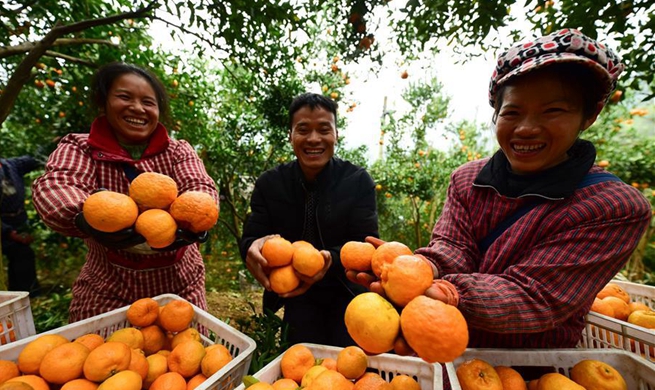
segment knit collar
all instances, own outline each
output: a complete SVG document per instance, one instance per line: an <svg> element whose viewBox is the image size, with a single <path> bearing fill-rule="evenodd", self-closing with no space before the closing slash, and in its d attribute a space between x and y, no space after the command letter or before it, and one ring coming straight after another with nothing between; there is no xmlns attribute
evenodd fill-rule
<svg viewBox="0 0 655 390"><path fill-rule="evenodd" d="M334 157L332 157L327 163L321 171L317 174L316 179L312 182L307 181L305 177L299 162L296 159L296 167L299 174L302 182L305 184L306 188L315 188L322 187L326 183L331 171L334 164Z"/></svg>
<svg viewBox="0 0 655 390"><path fill-rule="evenodd" d="M110 160L133 161L130 155L119 143L104 114L95 119L91 126L90 134L87 142L91 146L94 157L105 160L110 159ZM148 158L162 152L169 146L170 140L166 128L160 123L159 123L148 141L148 144L140 159Z"/></svg>
<svg viewBox="0 0 655 390"><path fill-rule="evenodd" d="M508 161L502 150L497 151L482 169L472 184L477 187L490 187L494 189L501 195L513 198L535 196L550 199L562 199L572 195L578 184L591 168L596 158L596 150L591 142L584 140L577 140L568 152L570 158L556 166L539 173L528 175L519 175L512 172Z"/></svg>

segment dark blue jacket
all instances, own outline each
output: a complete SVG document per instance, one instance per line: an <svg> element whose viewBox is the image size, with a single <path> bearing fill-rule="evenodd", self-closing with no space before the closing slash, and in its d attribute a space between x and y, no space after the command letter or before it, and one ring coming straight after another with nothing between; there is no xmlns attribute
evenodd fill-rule
<svg viewBox="0 0 655 390"><path fill-rule="evenodd" d="M0 170L0 183L2 192L0 194L0 218L2 222L2 236L4 240L12 230L16 229L27 222L27 215L24 208L25 196L25 188L23 178L24 175L40 167L40 163L32 157L26 156L4 159L0 159L2 166Z"/></svg>

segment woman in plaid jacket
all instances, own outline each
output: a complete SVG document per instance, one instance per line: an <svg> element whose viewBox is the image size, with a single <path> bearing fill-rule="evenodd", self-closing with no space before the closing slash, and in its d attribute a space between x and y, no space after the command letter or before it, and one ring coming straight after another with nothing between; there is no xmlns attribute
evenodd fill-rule
<svg viewBox="0 0 655 390"><path fill-rule="evenodd" d="M593 144L578 137L595 121L615 86L623 65L612 51L576 30L566 29L517 46L500 55L491 79L489 96L500 150L490 158L467 163L453 172L442 214L434 227L429 245L414 252L430 260L435 280L425 295L459 307L469 326L469 348L560 348L577 346L584 324L584 315L588 312L596 294L626 263L648 225L652 212L650 204L638 191L594 164L596 153ZM350 273L349 278L371 283L370 276ZM380 292L378 281L368 287Z"/></svg>
<svg viewBox="0 0 655 390"><path fill-rule="evenodd" d="M206 172L203 164L192 147L186 141L170 139L164 126L158 121L168 113L167 93L159 80L149 72L133 65L122 63L111 63L100 69L94 78L93 87L95 102L101 113L92 124L89 134L70 134L63 138L48 160L44 174L33 183L33 199L36 210L47 225L61 234L83 238L88 247L86 262L73 286L73 298L70 310L70 323L128 305L139 298L150 297L165 293L174 293L202 308L206 308L205 289L205 269L197 244L205 239L207 234L192 236L186 234L169 247L155 251L146 246L142 237L129 228L112 234L100 232L87 225L82 213L82 204L92 192L105 189L126 194L131 180L141 172L159 172L172 178L177 182L179 194L192 190L205 192L213 196L218 205L218 197L214 181Z"/></svg>

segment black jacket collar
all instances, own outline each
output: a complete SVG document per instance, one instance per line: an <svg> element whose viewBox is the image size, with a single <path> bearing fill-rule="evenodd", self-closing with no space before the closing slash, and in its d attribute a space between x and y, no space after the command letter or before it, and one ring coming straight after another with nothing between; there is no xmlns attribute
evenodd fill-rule
<svg viewBox="0 0 655 390"><path fill-rule="evenodd" d="M472 184L477 187L492 187L501 195L514 198L530 196L536 196L548 199L561 199L572 195L576 187L592 166L596 157L596 150L591 142L584 140L577 140L568 152L570 158L558 165L545 171L530 175L518 175L512 172L507 159L502 150L497 151L482 169Z"/></svg>

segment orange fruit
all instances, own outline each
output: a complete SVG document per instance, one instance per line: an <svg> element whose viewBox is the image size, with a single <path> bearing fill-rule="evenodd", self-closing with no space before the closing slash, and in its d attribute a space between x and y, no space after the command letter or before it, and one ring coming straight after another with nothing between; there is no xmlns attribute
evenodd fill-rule
<svg viewBox="0 0 655 390"><path fill-rule="evenodd" d="M79 378L68 382L62 386L60 390L95 390L98 388L99 384L96 383L83 378Z"/></svg>
<svg viewBox="0 0 655 390"><path fill-rule="evenodd" d="M636 310L631 313L626 321L635 325L641 326L648 329L655 329L655 311L649 310Z"/></svg>
<svg viewBox="0 0 655 390"><path fill-rule="evenodd" d="M142 381L146 379L149 369L147 360L145 355L143 351L139 349L131 349L131 358L130 363L127 370L133 371L137 373L141 376Z"/></svg>
<svg viewBox="0 0 655 390"><path fill-rule="evenodd" d="M167 358L163 355L157 353L146 357L148 364L148 373L146 379L143 384L144 389L148 389L155 380L160 376L168 372L168 367Z"/></svg>
<svg viewBox="0 0 655 390"><path fill-rule="evenodd" d="M608 302L596 297L590 309L590 311L591 311L611 317L614 317L614 310L613 308Z"/></svg>
<svg viewBox="0 0 655 390"><path fill-rule="evenodd" d="M178 373L185 378L189 378L200 372L200 367L202 359L204 358L206 353L205 348L202 343L194 340L187 341L184 341L175 347L167 358L169 371Z"/></svg>
<svg viewBox="0 0 655 390"><path fill-rule="evenodd" d="M538 379L535 379L528 382L527 385L528 390L537 390L538 386Z"/></svg>
<svg viewBox="0 0 655 390"><path fill-rule="evenodd" d="M171 349L173 349L182 342L191 340L201 342L201 338L200 334L197 329L193 328L188 328L184 330L175 334L171 341Z"/></svg>
<svg viewBox="0 0 655 390"><path fill-rule="evenodd" d="M106 341L108 342L112 341L125 343L127 345L132 349L143 349L144 345L144 338L142 333L139 329L132 327L125 327L117 330L110 334Z"/></svg>
<svg viewBox="0 0 655 390"><path fill-rule="evenodd" d="M314 365L306 371L302 378L301 383L301 387L304 388L308 388L317 376L321 374L323 372L328 370L327 368L319 365Z"/></svg>
<svg viewBox="0 0 655 390"><path fill-rule="evenodd" d="M98 390L140 390L142 387L142 380L141 376L137 373L129 370L125 370L117 373L108 378L99 385Z"/></svg>
<svg viewBox="0 0 655 390"><path fill-rule="evenodd" d="M296 344L285 351L280 362L280 367L282 375L285 378L291 379L298 383L300 383L306 371L315 364L315 359L313 354L310 349L303 345Z"/></svg>
<svg viewBox="0 0 655 390"><path fill-rule="evenodd" d="M273 390L295 390L299 387L298 385L294 380L286 378L282 378L277 380L276 380L272 385Z"/></svg>
<svg viewBox="0 0 655 390"><path fill-rule="evenodd" d="M96 382L101 382L113 375L121 371L127 370L129 366L131 358L131 349L125 344L121 342L108 341L91 351L84 363L83 367L84 377L89 380Z"/></svg>
<svg viewBox="0 0 655 390"><path fill-rule="evenodd" d="M201 384L207 379L206 375L205 377L201 372L190 379L187 383L187 385L186 390L193 390Z"/></svg>
<svg viewBox="0 0 655 390"><path fill-rule="evenodd" d="M133 326L140 327L146 327L154 324L159 314L159 303L152 298L147 297L147 298L138 299L131 304L126 312L127 319Z"/></svg>
<svg viewBox="0 0 655 390"><path fill-rule="evenodd" d="M360 348L356 346L350 346L343 348L338 354L337 359L337 371L343 375L348 379L356 379L360 377L365 373L368 366L368 359L366 353Z"/></svg>
<svg viewBox="0 0 655 390"><path fill-rule="evenodd" d="M26 383L20 382L7 382L3 384L1 382L0 385L0 390L33 390L35 389Z"/></svg>
<svg viewBox="0 0 655 390"><path fill-rule="evenodd" d="M492 390L503 390L503 386L499 377L493 366L483 360L474 358L466 361L459 365L456 370L456 374L462 390L475 390L479 389Z"/></svg>
<svg viewBox="0 0 655 390"><path fill-rule="evenodd" d="M24 375L13 378L3 384L4 385L10 383L21 382L26 384L30 386L34 390L50 390L50 386L44 379L39 376L29 374L31 375Z"/></svg>
<svg viewBox="0 0 655 390"><path fill-rule="evenodd" d="M402 335L401 333L396 339L394 342L393 350L397 355L404 356L415 356L415 351L411 348Z"/></svg>
<svg viewBox="0 0 655 390"><path fill-rule="evenodd" d="M404 255L413 255L412 251L406 245L399 242L391 241L390 242L386 242L378 247L373 254L371 261L371 267L374 274L379 277L381 276L383 264L390 264L397 256Z"/></svg>
<svg viewBox="0 0 655 390"><path fill-rule="evenodd" d="M84 345L91 351L97 347L105 342L104 338L97 334L93 333L89 333L79 337L74 340L74 342L80 343Z"/></svg>
<svg viewBox="0 0 655 390"><path fill-rule="evenodd" d="M572 380L586 389L603 390L627 390L627 385L624 379L618 371L610 365L601 361L589 359L585 359L574 365L570 372L570 376Z"/></svg>
<svg viewBox="0 0 655 390"><path fill-rule="evenodd" d="M370 271L372 258L376 248L371 244L367 242L350 241L343 245L340 251L340 256L342 264L346 269L361 271Z"/></svg>
<svg viewBox="0 0 655 390"><path fill-rule="evenodd" d="M355 386L354 384L353 390L391 390L393 389L392 385L384 380L379 374L372 372L368 372L355 381Z"/></svg>
<svg viewBox="0 0 655 390"><path fill-rule="evenodd" d="M421 390L419 383L413 378L407 375L401 374L402 375L397 375L392 379L390 383L392 387L392 390Z"/></svg>
<svg viewBox="0 0 655 390"><path fill-rule="evenodd" d="M180 195L171 205L169 211L179 226L183 229L189 230L195 233L206 231L212 228L218 220L219 212L218 204L210 194L197 191L189 191Z"/></svg>
<svg viewBox="0 0 655 390"><path fill-rule="evenodd" d="M495 369L501 381L504 390L527 390L527 386L526 382L523 378L519 372L510 367L504 366L496 366Z"/></svg>
<svg viewBox="0 0 655 390"><path fill-rule="evenodd" d="M249 390L273 390L273 389L272 385L265 382L258 382L252 385L247 388Z"/></svg>
<svg viewBox="0 0 655 390"><path fill-rule="evenodd" d="M279 236L275 236L265 241L262 247L261 253L268 263L268 267L280 267L292 264L293 254L296 248L287 240Z"/></svg>
<svg viewBox="0 0 655 390"><path fill-rule="evenodd" d="M548 373L540 377L537 383L536 388L538 390L585 390L585 387L579 385L570 379L563 375L558 373Z"/></svg>
<svg viewBox="0 0 655 390"><path fill-rule="evenodd" d="M329 370L325 370L312 381L311 390L352 390L355 385L341 374L336 371Z"/></svg>
<svg viewBox="0 0 655 390"><path fill-rule="evenodd" d="M323 358L318 360L322 361L320 363L320 365L325 367L331 370L337 370L337 366L336 359L330 358Z"/></svg>
<svg viewBox="0 0 655 390"><path fill-rule="evenodd" d="M299 248L297 247L308 246L313 248L313 245L310 243L306 241L302 240L299 240L292 243L292 245L295 249Z"/></svg>
<svg viewBox="0 0 655 390"><path fill-rule="evenodd" d="M223 345L219 344L215 344L211 346L206 348L206 353L204 357L201 362L201 373L207 377L210 377L221 369L230 362L233 358L228 349Z"/></svg>
<svg viewBox="0 0 655 390"><path fill-rule="evenodd" d="M140 329L144 339L144 343L143 350L146 356L153 354L164 348L166 341L166 336L163 330L159 326L155 325L151 325Z"/></svg>
<svg viewBox="0 0 655 390"><path fill-rule="evenodd" d="M465 351L468 343L468 330L466 321L460 311L455 307L422 295L409 302L402 311L400 318L403 336L412 349L423 359L430 363L438 362L442 363L451 362Z"/></svg>
<svg viewBox="0 0 655 390"><path fill-rule="evenodd" d="M26 375L32 374L35 375L39 374L39 371L42 360L46 354L58 346L68 343L70 341L61 335L51 334L40 336L27 344L21 351L18 357L18 367L21 372Z"/></svg>
<svg viewBox="0 0 655 390"><path fill-rule="evenodd" d="M182 300L173 300L164 305L160 313L159 318L162 328L170 332L179 332L188 328L193 320L194 312L193 306L189 302Z"/></svg>
<svg viewBox="0 0 655 390"><path fill-rule="evenodd" d="M70 342L58 346L47 353L42 360L39 371L41 377L50 383L61 385L71 380L79 378L82 376L84 362L91 351L84 345L80 343Z"/></svg>
<svg viewBox="0 0 655 390"><path fill-rule="evenodd" d="M270 285L272 290L278 294L284 294L292 291L296 289L300 284L300 280L296 274L294 269L292 265L288 265L286 266L278 267L271 270L269 275L269 279Z"/></svg>
<svg viewBox="0 0 655 390"><path fill-rule="evenodd" d="M614 283L609 283L604 286L602 290L595 295L600 299L604 299L606 297L611 296L619 298L623 300L624 302L629 303L631 299L629 295L623 288L618 285Z"/></svg>
<svg viewBox="0 0 655 390"><path fill-rule="evenodd" d="M308 277L313 277L324 268L325 262L323 255L315 248L307 246L301 246L300 248L296 248L292 257L292 267L299 273Z"/></svg>
<svg viewBox="0 0 655 390"><path fill-rule="evenodd" d="M642 302L638 302L634 301L636 302L631 302L630 301L629 306L631 313L638 310L645 310L649 311L652 310L649 306Z"/></svg>
<svg viewBox="0 0 655 390"><path fill-rule="evenodd" d="M135 202L127 195L111 191L101 191L90 195L85 201L83 205L83 209L84 217L88 224L95 229L104 232L114 232L131 227L136 221L138 214L138 208Z"/></svg>
<svg viewBox="0 0 655 390"><path fill-rule="evenodd" d="M161 355L165 357L168 357L170 355L171 351L170 350L162 349L164 350L157 351L157 354Z"/></svg>
<svg viewBox="0 0 655 390"><path fill-rule="evenodd" d="M610 306L611 306L614 312L614 318L624 321L628 321L627 320L630 314L630 309L628 304L623 299L613 296L608 296L601 299L605 302Z"/></svg>
<svg viewBox="0 0 655 390"><path fill-rule="evenodd" d="M367 292L358 295L350 301L346 309L344 317L345 324L350 335L358 345L368 353L377 354L386 352L392 350L395 341L400 331L400 317L394 307L386 299L375 293L371 292Z"/></svg>
<svg viewBox="0 0 655 390"><path fill-rule="evenodd" d="M135 231L143 236L148 244L152 248L163 248L173 243L176 238L177 225L175 220L167 211L158 209L149 209L140 214L137 219L135 225Z"/></svg>
<svg viewBox="0 0 655 390"><path fill-rule="evenodd" d="M12 378L21 375L17 364L12 361L6 360L0 360L0 384Z"/></svg>
<svg viewBox="0 0 655 390"><path fill-rule="evenodd" d="M386 295L389 300L399 306L404 307L414 298L422 294L432 285L433 279L433 272L431 267L426 261L419 257L411 255L401 255L393 259L391 263L385 264L382 268L381 279L381 283Z"/></svg>
<svg viewBox="0 0 655 390"><path fill-rule="evenodd" d="M186 381L183 376L178 373L174 372L167 372L156 379L152 384L149 389L152 390L186 390L187 386Z"/></svg>
<svg viewBox="0 0 655 390"><path fill-rule="evenodd" d="M176 182L170 177L166 175L154 172L143 172L136 177L130 184L129 189L129 195L136 203L142 212L149 209L167 209L171 204L177 198L178 190Z"/></svg>

